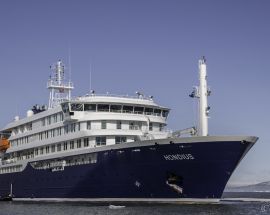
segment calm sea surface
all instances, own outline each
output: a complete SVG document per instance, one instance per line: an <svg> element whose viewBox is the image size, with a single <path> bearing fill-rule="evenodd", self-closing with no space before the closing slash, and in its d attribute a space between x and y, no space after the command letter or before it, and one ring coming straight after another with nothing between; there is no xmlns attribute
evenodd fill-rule
<svg viewBox="0 0 270 215"><path fill-rule="evenodd" d="M218 204L188 204L170 205L166 204L162 205L153 204L133 205L126 205L126 207L121 209L110 209L108 205L95 205L88 203L44 203L36 202L32 203L14 202L0 202L0 215L46 215L50 214L55 215L104 215L108 214L115 215L113 214L129 215L142 214L159 215L164 214L168 215L173 214L206 215L215 215L238 214L249 215L266 214L270 214L270 202L251 202L229 201L223 201Z"/></svg>

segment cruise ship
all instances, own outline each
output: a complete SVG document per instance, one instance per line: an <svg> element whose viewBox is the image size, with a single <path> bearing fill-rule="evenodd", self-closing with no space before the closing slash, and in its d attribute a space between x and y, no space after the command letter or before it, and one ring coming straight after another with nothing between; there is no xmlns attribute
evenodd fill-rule
<svg viewBox="0 0 270 215"><path fill-rule="evenodd" d="M199 118L197 125L188 129L173 131L167 129L167 119L170 109L155 102L152 96L148 98L140 92L136 92L135 96L99 95L94 90L83 96L72 98L71 93L74 87L72 82L65 80L65 67L60 59L52 68L52 74L47 83L47 87L50 93L48 107L36 105L31 109L27 111L24 118L17 117L0 131L0 199L10 199L24 201L79 201L102 202L124 202L128 201L141 202L183 202L187 201L198 202L217 202L221 197L227 182L241 160L258 139L254 136L209 136L208 127L209 107L207 101L210 91L207 85L206 61L203 57L199 62L199 86L194 88L189 97L198 99Z"/></svg>

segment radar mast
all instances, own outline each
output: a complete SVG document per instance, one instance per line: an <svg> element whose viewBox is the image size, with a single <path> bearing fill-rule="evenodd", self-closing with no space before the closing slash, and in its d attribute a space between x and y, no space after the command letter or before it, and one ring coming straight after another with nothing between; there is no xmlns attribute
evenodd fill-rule
<svg viewBox="0 0 270 215"><path fill-rule="evenodd" d="M73 88L74 90L73 83L70 81L65 81L65 75L64 70L65 72L65 67L61 60L58 60L54 65L50 67L53 72L53 73L50 77L47 84L47 90L48 88L50 92L49 99L49 106L48 104L49 109L53 108L61 103L61 102L66 101L71 99L71 92Z"/></svg>

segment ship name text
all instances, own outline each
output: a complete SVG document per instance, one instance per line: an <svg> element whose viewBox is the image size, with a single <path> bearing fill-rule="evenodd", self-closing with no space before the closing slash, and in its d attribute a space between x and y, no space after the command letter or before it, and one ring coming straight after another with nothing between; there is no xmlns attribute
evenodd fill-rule
<svg viewBox="0 0 270 215"><path fill-rule="evenodd" d="M168 154L170 155L163 155L163 156L165 160L170 160L168 161L173 160L193 160L195 159L193 155L191 154L170 154L172 155Z"/></svg>

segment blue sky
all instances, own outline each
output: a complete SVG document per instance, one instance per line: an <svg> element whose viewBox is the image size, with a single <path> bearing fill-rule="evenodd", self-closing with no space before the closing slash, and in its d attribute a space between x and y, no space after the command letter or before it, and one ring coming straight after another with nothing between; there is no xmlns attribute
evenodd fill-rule
<svg viewBox="0 0 270 215"><path fill-rule="evenodd" d="M198 78L197 68L198 60L204 54L207 59L209 82L213 93L209 100L211 106L210 135L255 135L261 138L240 165L230 181L231 184L244 184L270 180L269 153L270 149L269 124L270 99L268 94L270 90L270 1L264 0L257 1L253 0L201 0L83 0L71 1L1 0L0 5L0 72L1 76L0 93L1 98L0 115L0 126L2 127L17 115L25 116L26 112L33 104L48 104L48 93L46 89L46 82L50 74L49 65L61 58L68 66L68 54L70 49L71 57L71 76L75 86L74 95L83 95L89 91L89 69L92 64L92 87L99 93L133 94L138 90L153 96L157 102L172 109L168 122L169 128L180 129L195 125L196 103L188 97Z"/></svg>

